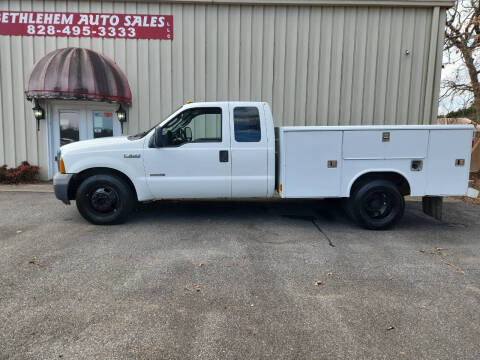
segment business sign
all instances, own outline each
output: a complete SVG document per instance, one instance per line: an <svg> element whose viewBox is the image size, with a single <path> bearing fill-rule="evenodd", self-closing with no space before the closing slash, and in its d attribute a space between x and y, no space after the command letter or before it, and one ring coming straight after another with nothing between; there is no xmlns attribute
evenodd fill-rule
<svg viewBox="0 0 480 360"><path fill-rule="evenodd" d="M9 11L0 11L0 35L39 36L83 37L100 38L148 39L173 39L173 15L112 14L94 13L37 12Z"/></svg>

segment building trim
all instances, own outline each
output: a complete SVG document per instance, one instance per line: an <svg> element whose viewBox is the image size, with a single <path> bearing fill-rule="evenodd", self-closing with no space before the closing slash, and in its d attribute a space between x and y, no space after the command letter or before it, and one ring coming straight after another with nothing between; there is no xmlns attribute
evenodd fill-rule
<svg viewBox="0 0 480 360"><path fill-rule="evenodd" d="M226 5L272 5L295 6L341 6L356 7L360 6L381 7L435 7L448 8L454 5L454 0L116 0L116 2L132 2L141 3L145 2L152 3L174 3L197 4Z"/></svg>

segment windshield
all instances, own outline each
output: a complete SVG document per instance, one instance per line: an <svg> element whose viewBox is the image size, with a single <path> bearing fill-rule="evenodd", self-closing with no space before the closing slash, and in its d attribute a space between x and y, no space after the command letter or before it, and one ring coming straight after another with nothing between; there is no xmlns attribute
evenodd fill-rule
<svg viewBox="0 0 480 360"><path fill-rule="evenodd" d="M140 139L144 137L151 131L164 121L165 119L156 124L154 126L147 130L134 135L131 135L127 137L130 140L135 140ZM169 115L166 117L168 118L173 114L183 107L183 105L182 105Z"/></svg>

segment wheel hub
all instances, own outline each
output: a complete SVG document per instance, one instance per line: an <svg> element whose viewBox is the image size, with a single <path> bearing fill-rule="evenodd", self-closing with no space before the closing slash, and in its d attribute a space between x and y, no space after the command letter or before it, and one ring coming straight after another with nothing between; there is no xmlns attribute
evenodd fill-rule
<svg viewBox="0 0 480 360"><path fill-rule="evenodd" d="M94 210L105 213L111 212L116 210L118 199L116 192L112 189L108 187L102 187L98 188L92 192L90 198L90 202Z"/></svg>
<svg viewBox="0 0 480 360"><path fill-rule="evenodd" d="M387 192L375 192L366 198L365 203L365 209L369 216L373 218L378 219L384 218L390 214L392 207L392 200Z"/></svg>

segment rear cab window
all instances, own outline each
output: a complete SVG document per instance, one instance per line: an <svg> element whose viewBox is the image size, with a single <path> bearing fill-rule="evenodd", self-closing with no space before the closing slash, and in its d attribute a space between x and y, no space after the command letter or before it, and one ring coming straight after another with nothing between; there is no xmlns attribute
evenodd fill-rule
<svg viewBox="0 0 480 360"><path fill-rule="evenodd" d="M253 107L243 106L241 107L235 107L233 112L234 120L234 137L236 142L260 142L261 138L260 117L258 107Z"/></svg>

